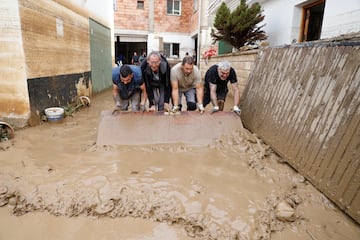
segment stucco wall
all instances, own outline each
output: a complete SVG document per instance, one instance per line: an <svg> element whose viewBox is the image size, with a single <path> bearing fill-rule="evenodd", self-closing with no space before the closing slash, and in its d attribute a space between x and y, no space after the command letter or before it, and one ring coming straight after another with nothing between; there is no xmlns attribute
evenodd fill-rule
<svg viewBox="0 0 360 240"><path fill-rule="evenodd" d="M13 0L0 0L0 13L1 17L0 24L0 72L1 76L0 81L0 119L6 121L10 120L17 125L25 125L30 114L29 98L28 96L26 80L26 72L25 57L23 49L23 43L22 39L20 18L18 8L18 2Z"/></svg>
<svg viewBox="0 0 360 240"><path fill-rule="evenodd" d="M53 1L39 0L1 0L0 39L1 46L0 65L1 72L0 85L0 119L8 122L15 127L20 127L40 121L41 111L46 107L66 105L72 101L77 95L84 94L84 88L86 95L91 94L91 83L89 83L91 74L89 38L89 17L93 17L98 21L104 24L109 24L109 29L112 25L112 11L105 16L99 11L94 14L92 7L101 6L108 10L109 3L112 8L112 0L107 0L98 4L93 0L89 2L64 0ZM108 44L112 46L110 38Z"/></svg>

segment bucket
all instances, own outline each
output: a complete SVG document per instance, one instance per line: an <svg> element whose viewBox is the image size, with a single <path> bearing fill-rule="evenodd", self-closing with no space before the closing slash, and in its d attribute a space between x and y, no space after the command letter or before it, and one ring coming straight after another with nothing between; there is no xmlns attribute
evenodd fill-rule
<svg viewBox="0 0 360 240"><path fill-rule="evenodd" d="M9 124L5 122L1 121L0 122L0 142L5 141L11 139L15 137L15 135L13 127Z"/></svg>
<svg viewBox="0 0 360 240"><path fill-rule="evenodd" d="M51 107L46 109L45 110L45 114L49 122L61 122L63 120L64 116L64 109L60 107Z"/></svg>

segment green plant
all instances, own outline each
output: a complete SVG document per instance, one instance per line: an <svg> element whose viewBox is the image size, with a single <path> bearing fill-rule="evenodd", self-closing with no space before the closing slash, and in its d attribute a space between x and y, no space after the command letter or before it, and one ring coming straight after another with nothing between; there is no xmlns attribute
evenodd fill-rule
<svg viewBox="0 0 360 240"><path fill-rule="evenodd" d="M65 116L73 116L71 115L80 109L80 108L85 107L89 107L90 105L90 99L88 97L84 96L81 96L77 98L76 102L73 103L67 106L63 106L64 110Z"/></svg>
<svg viewBox="0 0 360 240"><path fill-rule="evenodd" d="M246 4L246 0L241 0L240 4L232 13L223 1L216 13L214 24L215 29L211 29L211 36L214 42L221 40L227 42L233 46L238 49L244 46L248 45L252 45L256 44L259 40L263 40L267 39L265 32L261 29L266 25L259 25L259 23L263 21L265 17L262 13L261 7L259 3L253 3L250 7Z"/></svg>

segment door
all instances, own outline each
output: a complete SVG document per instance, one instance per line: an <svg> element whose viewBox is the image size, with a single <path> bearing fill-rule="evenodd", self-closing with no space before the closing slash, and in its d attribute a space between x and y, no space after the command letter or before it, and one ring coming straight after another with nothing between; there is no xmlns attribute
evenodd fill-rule
<svg viewBox="0 0 360 240"><path fill-rule="evenodd" d="M89 18L90 51L91 71L92 87L93 93L97 93L108 88L112 86L111 76L112 67L111 44L111 33L110 29L95 21Z"/></svg>
<svg viewBox="0 0 360 240"><path fill-rule="evenodd" d="M325 0L320 0L313 3L304 6L303 9L303 17L301 27L301 32L299 41L302 42L307 41L311 41L320 39L321 35L321 31L324 11L325 4Z"/></svg>

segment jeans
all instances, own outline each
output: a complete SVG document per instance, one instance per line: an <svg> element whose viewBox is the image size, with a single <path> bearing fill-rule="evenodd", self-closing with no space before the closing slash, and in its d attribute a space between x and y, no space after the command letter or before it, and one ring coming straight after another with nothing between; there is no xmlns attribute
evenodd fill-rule
<svg viewBox="0 0 360 240"><path fill-rule="evenodd" d="M186 99L187 105L193 105L190 107L191 106L187 106L188 110L195 110L194 107L194 105L196 109L196 90L197 89L193 88L186 91L180 91L179 89L179 100L178 105L180 106L182 102L182 95L184 94Z"/></svg>
<svg viewBox="0 0 360 240"><path fill-rule="evenodd" d="M155 104L155 108L159 111L163 111L164 109L164 85L161 84L158 88L153 87L153 92Z"/></svg>
<svg viewBox="0 0 360 240"><path fill-rule="evenodd" d="M136 91L129 99L122 99L120 96L121 111L127 111L130 103L131 103L131 108L133 112L136 112L140 110L140 91Z"/></svg>

